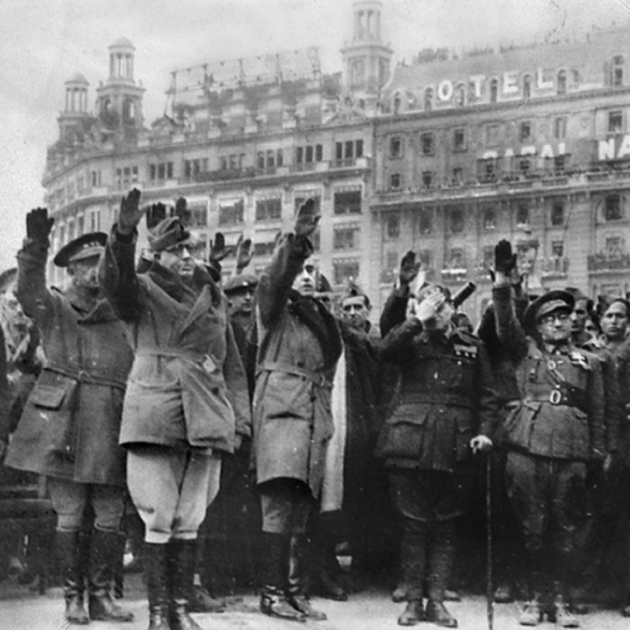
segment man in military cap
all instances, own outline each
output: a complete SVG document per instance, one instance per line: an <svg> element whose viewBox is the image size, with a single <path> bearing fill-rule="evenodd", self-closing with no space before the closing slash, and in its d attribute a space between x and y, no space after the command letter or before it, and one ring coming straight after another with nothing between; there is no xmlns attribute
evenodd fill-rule
<svg viewBox="0 0 630 630"><path fill-rule="evenodd" d="M465 513L471 491L471 457L474 452L491 450L492 442L490 438L497 411L497 401L488 358L482 343L464 331L456 329L452 323L453 307L448 289L438 285L424 285L415 295L410 288L410 283L418 269L411 255L406 255L402 267L407 271L389 298L381 319L390 330L382 343L382 358L397 364L402 372L397 406L382 428L376 452L383 460L388 471L392 501L402 520L403 536L401 546L402 580L406 587L407 607L398 619L399 625L410 626L426 620L444 627L457 627L457 621L444 606L444 597L454 559L457 518ZM425 610L423 603L425 573L428 585L428 602Z"/></svg>
<svg viewBox="0 0 630 630"><path fill-rule="evenodd" d="M341 350L341 341L335 317L314 297L317 286L317 268L309 259L313 251L310 235L315 231L320 217L316 214L314 200L308 199L298 209L294 232L283 237L270 264L260 278L257 290L258 354L256 385L253 404L254 416L254 450L258 490L261 497L263 540L265 552L260 609L267 615L293 620L326 619L324 614L312 608L305 596L305 561L304 550L306 523L321 490L324 456L333 428L330 406L331 381Z"/></svg>
<svg viewBox="0 0 630 630"><path fill-rule="evenodd" d="M515 259L508 241L500 241L495 250L495 277L493 296L499 337L516 370L519 398L506 402L505 443L508 453L506 472L508 494L523 531L530 595L518 621L523 625L538 625L544 613L562 627L576 627L580 625L569 609L567 592L569 572L575 557L575 534L586 513L586 462L603 462L606 452L604 413L604 393L600 363L596 357L577 348L571 342L571 313L574 307L574 299L570 292L559 290L549 291L532 302L525 311L522 326L515 315L512 292L508 277Z"/></svg>
<svg viewBox="0 0 630 630"><path fill-rule="evenodd" d="M97 265L107 239L104 233L87 233L66 244L54 258L55 265L67 269L71 285L64 291L47 289L45 273L53 221L45 208L37 208L27 214L27 235L18 257L17 297L26 315L33 319L39 328L47 361L28 399L9 448L6 465L46 475L51 498L58 515L56 542L64 579L65 615L69 623L84 624L91 620L131 621L133 616L114 603L109 595L114 570L122 554L120 528L125 502L125 455L118 443L123 398L132 355L123 326L110 304L101 295L97 275ZM94 513L94 530L90 537L88 580L89 609L87 614L83 607L84 577L80 545L82 523L88 502Z"/></svg>
<svg viewBox="0 0 630 630"><path fill-rule="evenodd" d="M148 240L155 258L143 273L136 273L134 257L138 223L147 210L139 208L140 192L134 189L122 200L118 223L113 226L100 269L100 285L127 327L135 354L124 403L120 442L127 450L127 481L131 497L145 525L145 569L148 589L150 630L200 630L190 614L196 558L198 530L219 487L222 452L232 453L250 431L250 414L245 375L228 321L227 299L204 266L197 265L191 254L190 234L180 215L164 217L150 231ZM152 206L150 212L153 216L159 208Z"/></svg>

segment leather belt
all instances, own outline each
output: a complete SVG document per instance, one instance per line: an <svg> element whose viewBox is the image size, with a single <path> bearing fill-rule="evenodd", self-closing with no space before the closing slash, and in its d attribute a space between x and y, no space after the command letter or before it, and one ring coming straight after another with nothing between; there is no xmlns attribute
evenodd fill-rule
<svg viewBox="0 0 630 630"><path fill-rule="evenodd" d="M323 374L302 368L293 365L276 362L265 362L259 367L258 371L281 372L306 378L318 386L324 388L332 388L332 382Z"/></svg>

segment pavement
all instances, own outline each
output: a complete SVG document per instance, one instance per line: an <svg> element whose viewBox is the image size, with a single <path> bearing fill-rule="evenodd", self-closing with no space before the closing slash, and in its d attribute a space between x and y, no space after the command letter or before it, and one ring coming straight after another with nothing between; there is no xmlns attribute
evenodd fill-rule
<svg viewBox="0 0 630 630"><path fill-rule="evenodd" d="M203 630L390 630L398 629L397 620L405 605L392 603L388 590L373 588L353 595L346 603L315 598L311 601L314 606L328 615L328 621L299 623L274 619L261 614L258 609L258 597L252 592L228 598L228 611L218 614L193 614L194 618ZM6 580L0 584L0 630L66 630L69 626L63 617L64 607L62 592L59 587L50 588L43 596L23 587ZM148 630L148 612L144 588L140 575L126 576L125 598L118 602L136 616L131 623L91 622L89 628L93 630ZM459 619L459 629L480 630L488 628L485 599L480 596L464 596L461 602L447 604L451 613ZM587 630L629 630L630 619L624 619L617 610L598 610L580 618L581 628ZM517 621L519 605L515 603L495 606L494 630L522 630ZM542 630L551 630L555 625L547 622L537 627ZM421 623L418 628L425 630L438 627L427 623Z"/></svg>

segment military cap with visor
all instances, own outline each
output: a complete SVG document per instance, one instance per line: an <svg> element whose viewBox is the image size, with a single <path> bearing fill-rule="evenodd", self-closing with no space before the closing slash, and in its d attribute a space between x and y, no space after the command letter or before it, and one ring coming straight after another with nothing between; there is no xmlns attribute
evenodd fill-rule
<svg viewBox="0 0 630 630"><path fill-rule="evenodd" d="M106 233L100 232L93 232L82 235L63 246L55 256L53 260L54 264L59 267L66 267L71 263L93 257L99 257L104 250L108 238Z"/></svg>
<svg viewBox="0 0 630 630"><path fill-rule="evenodd" d="M560 310L570 313L573 311L575 304L575 298L569 291L557 289L545 293L529 304L523 316L523 326L526 332L530 333L534 331L537 323L545 316Z"/></svg>

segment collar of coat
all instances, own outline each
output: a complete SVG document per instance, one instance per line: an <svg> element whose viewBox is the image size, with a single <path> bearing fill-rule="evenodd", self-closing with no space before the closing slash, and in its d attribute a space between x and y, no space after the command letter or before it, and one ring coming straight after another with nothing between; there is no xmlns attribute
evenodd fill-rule
<svg viewBox="0 0 630 630"><path fill-rule="evenodd" d="M70 285L64 292L58 290L60 289L52 288L66 298L75 311L79 314L82 321L98 323L112 321L119 319L110 303L106 299L102 298L95 300L87 300L84 294L73 285Z"/></svg>
<svg viewBox="0 0 630 630"><path fill-rule="evenodd" d="M324 369L333 368L341 355L342 343L340 332L335 318L325 306L317 299L301 295L298 291L291 288L288 299L289 311L311 330L320 343L324 357Z"/></svg>
<svg viewBox="0 0 630 630"><path fill-rule="evenodd" d="M221 289L206 270L199 265L195 266L191 285L184 283L179 275L175 272L165 267L156 261L153 261L146 273L149 278L172 298L179 302L184 302L187 298L195 300L201 292L204 286L208 286L210 290L213 305L219 304L221 300Z"/></svg>

